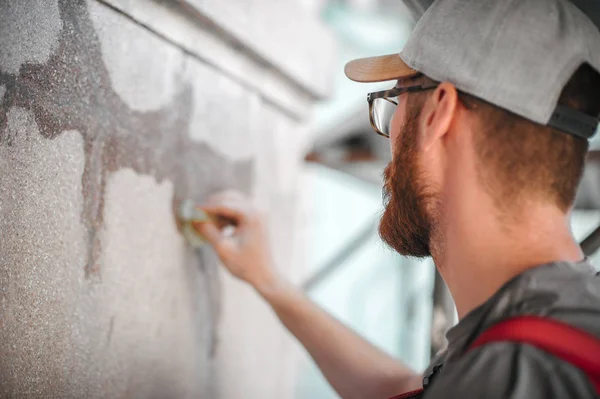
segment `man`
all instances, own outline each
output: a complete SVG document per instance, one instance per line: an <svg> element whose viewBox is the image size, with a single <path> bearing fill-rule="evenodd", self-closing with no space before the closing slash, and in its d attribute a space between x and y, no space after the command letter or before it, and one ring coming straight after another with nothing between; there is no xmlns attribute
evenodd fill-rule
<svg viewBox="0 0 600 399"><path fill-rule="evenodd" d="M372 346L325 313L274 271L261 218L243 198L234 193L222 193L202 207L209 212L234 219L239 225L233 237L223 237L215 224L197 226L206 235L231 273L252 285L273 308L285 326L301 341L332 385L343 398L382 399L424 386L424 398L592 398L597 396L589 376L568 361L535 346L517 342L494 342L471 349L477 337L501 320L522 315L539 316L564 323L600 340L600 277L584 257L570 230L570 213L591 136L597 128L600 111L600 32L578 8L564 0L438 0L426 11L401 54L350 61L345 70L349 78L363 82L396 80L395 89L369 95L371 119L375 132L390 138L392 160L385 172L386 208L380 224L380 237L400 254L418 257L432 256L456 303L460 322L448 332L449 349L435 359L424 375L419 375Z"/></svg>

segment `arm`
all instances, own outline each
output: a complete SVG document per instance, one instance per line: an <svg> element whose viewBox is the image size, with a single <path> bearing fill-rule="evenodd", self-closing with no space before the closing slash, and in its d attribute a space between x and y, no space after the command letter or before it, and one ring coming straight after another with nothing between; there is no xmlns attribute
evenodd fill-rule
<svg viewBox="0 0 600 399"><path fill-rule="evenodd" d="M207 205L202 207L207 212L233 220L237 226L233 235L225 238L216 225L206 223L195 226L209 241L214 247L225 266L233 275L252 285L256 290L271 306L281 321L288 329L304 346L334 389L345 399L364 398L383 399L421 387L421 377L359 336L320 308L299 290L275 273L268 246L267 236L261 218L245 199L234 193L224 193L212 199Z"/></svg>

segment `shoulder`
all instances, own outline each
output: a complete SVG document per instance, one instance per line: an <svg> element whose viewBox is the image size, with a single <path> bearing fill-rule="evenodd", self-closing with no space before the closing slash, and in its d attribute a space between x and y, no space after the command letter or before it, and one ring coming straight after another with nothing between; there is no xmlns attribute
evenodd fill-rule
<svg viewBox="0 0 600 399"><path fill-rule="evenodd" d="M581 371L572 365L529 345L513 343L491 343L470 351L458 360L447 363L426 391L425 399L446 398L490 398L515 399L519 398L538 399L566 399L573 398L584 399L596 397L592 385Z"/></svg>

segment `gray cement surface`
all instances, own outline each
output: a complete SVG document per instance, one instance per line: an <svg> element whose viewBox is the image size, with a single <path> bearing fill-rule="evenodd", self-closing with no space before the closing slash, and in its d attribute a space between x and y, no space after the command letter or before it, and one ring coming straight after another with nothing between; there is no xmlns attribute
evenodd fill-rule
<svg viewBox="0 0 600 399"><path fill-rule="evenodd" d="M252 184L252 160L247 156L240 160L214 150L207 141L190 139L192 114L194 130L207 129L193 94L195 76L187 71L189 61L179 49L166 45L150 33L109 9L92 2L54 1L30 9L25 3L2 3L0 77L0 326L0 397L210 397L220 298L218 268L214 255L192 252L176 229L172 208L175 198L191 198L200 202L209 193L228 186L248 192ZM219 126L225 133L233 127L226 118Z"/></svg>

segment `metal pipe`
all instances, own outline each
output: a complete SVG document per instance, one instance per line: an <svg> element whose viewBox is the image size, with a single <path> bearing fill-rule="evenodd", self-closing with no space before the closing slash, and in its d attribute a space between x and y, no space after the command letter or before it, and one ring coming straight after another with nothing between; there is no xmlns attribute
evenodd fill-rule
<svg viewBox="0 0 600 399"><path fill-rule="evenodd" d="M590 256L594 254L600 247L600 226L595 230L582 241L580 245L583 251L586 256Z"/></svg>
<svg viewBox="0 0 600 399"><path fill-rule="evenodd" d="M367 226L364 227L340 250L322 266L318 268L316 273L306 280L302 285L303 291L308 291L312 289L340 268L346 260L365 244L375 231L375 226L373 222L369 222Z"/></svg>

